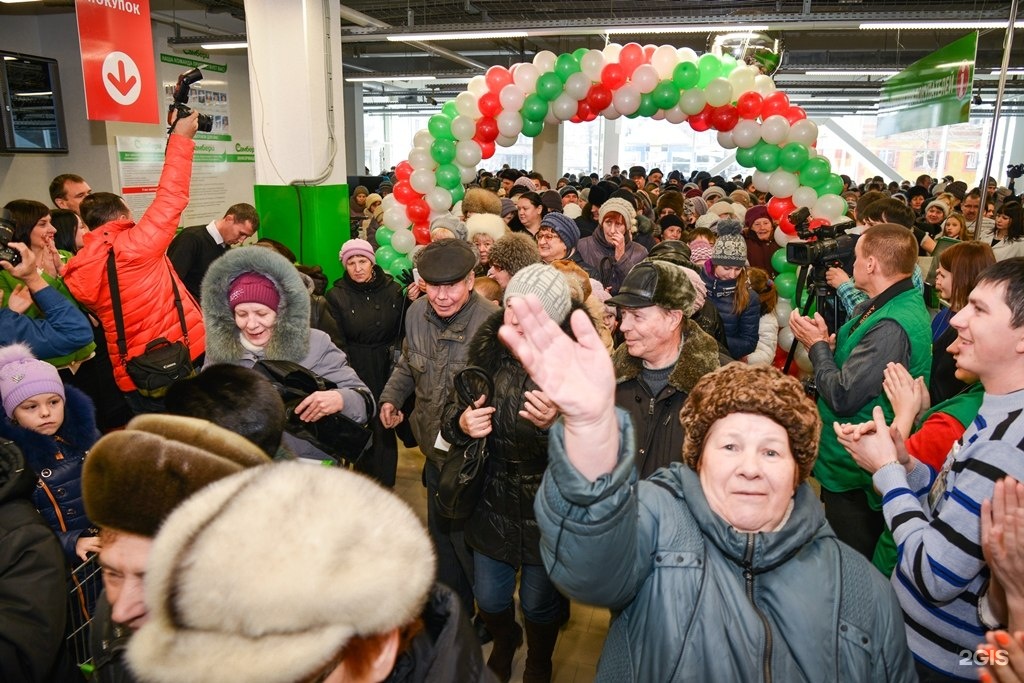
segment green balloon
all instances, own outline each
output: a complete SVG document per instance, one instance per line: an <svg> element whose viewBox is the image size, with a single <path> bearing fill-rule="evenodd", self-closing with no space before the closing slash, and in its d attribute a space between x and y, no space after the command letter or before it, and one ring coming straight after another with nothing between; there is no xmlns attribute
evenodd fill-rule
<svg viewBox="0 0 1024 683"><path fill-rule="evenodd" d="M523 124L522 133L525 136L533 138L540 134L544 125L543 120L536 121L532 120L524 120Z"/></svg>
<svg viewBox="0 0 1024 683"><path fill-rule="evenodd" d="M382 269L387 270L390 265L401 255L389 245L381 245L375 253L375 261Z"/></svg>
<svg viewBox="0 0 1024 683"><path fill-rule="evenodd" d="M787 144L781 149L779 157L779 164L782 169L788 172L793 173L797 172L808 162L809 154L807 147L800 143L792 142Z"/></svg>
<svg viewBox="0 0 1024 683"><path fill-rule="evenodd" d="M698 88L703 88L713 80L721 75L722 66L718 57L710 53L704 53L698 60L699 79L697 85Z"/></svg>
<svg viewBox="0 0 1024 683"><path fill-rule="evenodd" d="M638 109L630 114L626 114L626 118L635 119L639 118L640 116L639 107Z"/></svg>
<svg viewBox="0 0 1024 683"><path fill-rule="evenodd" d="M458 167L451 163L447 163L439 166L435 172L437 185L449 190L461 184L461 175Z"/></svg>
<svg viewBox="0 0 1024 683"><path fill-rule="evenodd" d="M442 114L446 116L450 119L454 119L458 114L458 110L456 104L454 100L449 100L443 104L441 110Z"/></svg>
<svg viewBox="0 0 1024 683"><path fill-rule="evenodd" d="M797 280L797 275L792 272L785 272L778 275L774 280L776 289L780 298L791 300L796 292ZM784 255L784 250L780 250Z"/></svg>
<svg viewBox="0 0 1024 683"><path fill-rule="evenodd" d="M754 146L755 147L743 148L738 148L736 151L736 162L740 165L746 168L752 168L755 166L756 162L758 147Z"/></svg>
<svg viewBox="0 0 1024 683"><path fill-rule="evenodd" d="M580 64L578 59L572 54L565 53L557 57L555 67L555 72L563 84L572 74L580 71Z"/></svg>
<svg viewBox="0 0 1024 683"><path fill-rule="evenodd" d="M776 145L762 142L757 148L755 159L755 167L762 172L769 173L775 170L779 167L779 160L780 148Z"/></svg>
<svg viewBox="0 0 1024 683"><path fill-rule="evenodd" d="M803 311L810 297L810 292L806 287L802 292L799 301L791 297L791 302L795 310ZM814 313L816 310L816 305L812 305L807 314L808 316L813 317Z"/></svg>
<svg viewBox="0 0 1024 683"><path fill-rule="evenodd" d="M773 269L779 274L794 273L797 271L797 266L788 262L785 248L780 248L772 254L770 261Z"/></svg>
<svg viewBox="0 0 1024 683"><path fill-rule="evenodd" d="M845 189L845 185L841 177L831 172L824 182L814 188L819 197L830 194L840 195Z"/></svg>
<svg viewBox="0 0 1024 683"><path fill-rule="evenodd" d="M542 122L548 113L548 103L541 97L538 94L534 93L527 96L522 107L521 112L525 124L526 121L535 122Z"/></svg>
<svg viewBox="0 0 1024 683"><path fill-rule="evenodd" d="M564 84L557 74L552 72L547 72L538 77L536 88L536 94L549 103L558 97L563 91Z"/></svg>
<svg viewBox="0 0 1024 683"><path fill-rule="evenodd" d="M672 79L673 83L678 89L683 90L691 89L697 86L700 79L700 73L696 64L689 62L681 62L674 68Z"/></svg>
<svg viewBox="0 0 1024 683"><path fill-rule="evenodd" d="M390 246L392 237L394 233L394 231L384 226L380 226L375 233L375 239L380 247Z"/></svg>
<svg viewBox="0 0 1024 683"><path fill-rule="evenodd" d="M456 144L454 141L445 139L435 139L431 146L431 155L433 160L439 164L449 164L455 159L456 153Z"/></svg>
<svg viewBox="0 0 1024 683"><path fill-rule="evenodd" d="M680 96L680 91L671 80L663 80L657 85L652 93L653 100L659 109L663 109L667 110L672 108L679 102Z"/></svg>
<svg viewBox="0 0 1024 683"><path fill-rule="evenodd" d="M572 56L579 62L582 58L589 50L588 48L582 47L573 51Z"/></svg>
<svg viewBox="0 0 1024 683"><path fill-rule="evenodd" d="M453 188L450 188L449 191L452 197L453 204L463 199L465 192L464 186L460 183Z"/></svg>
<svg viewBox="0 0 1024 683"><path fill-rule="evenodd" d="M399 254L397 258L394 259L386 269L392 276L397 277L404 271L413 269L413 263L405 254Z"/></svg>
<svg viewBox="0 0 1024 683"><path fill-rule="evenodd" d="M829 161L822 157L817 157L808 160L800 170L800 180L802 184L815 188L827 180L831 172L831 167Z"/></svg>
<svg viewBox="0 0 1024 683"><path fill-rule="evenodd" d="M434 114L428 120L428 130L435 140L445 139L446 140L454 140L454 136L451 132L450 127L451 120L442 114Z"/></svg>
<svg viewBox="0 0 1024 683"><path fill-rule="evenodd" d="M726 53L721 56L721 76L726 77L738 66L737 61L731 54Z"/></svg>
<svg viewBox="0 0 1024 683"><path fill-rule="evenodd" d="M645 93L641 95L640 105L637 111L639 115L648 118L656 114L660 107L655 103L653 93Z"/></svg>

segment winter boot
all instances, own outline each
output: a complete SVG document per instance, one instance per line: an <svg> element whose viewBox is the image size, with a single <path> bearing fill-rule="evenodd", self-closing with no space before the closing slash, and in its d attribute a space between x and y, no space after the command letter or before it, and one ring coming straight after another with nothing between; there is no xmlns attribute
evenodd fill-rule
<svg viewBox="0 0 1024 683"><path fill-rule="evenodd" d="M510 679L513 659L516 651L523 642L523 630L515 621L515 607L511 607L499 613L491 613L480 610L478 613L493 638L493 648L486 665L503 683L507 683Z"/></svg>
<svg viewBox="0 0 1024 683"><path fill-rule="evenodd" d="M561 623L557 621L545 624L540 624L526 619L527 655L523 679L523 683L550 683L553 669L552 662L552 656L556 643Z"/></svg>

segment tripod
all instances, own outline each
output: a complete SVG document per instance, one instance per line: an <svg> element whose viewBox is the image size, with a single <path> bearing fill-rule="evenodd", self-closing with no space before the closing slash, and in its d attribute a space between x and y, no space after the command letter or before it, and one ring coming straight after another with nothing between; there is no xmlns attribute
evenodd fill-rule
<svg viewBox="0 0 1024 683"><path fill-rule="evenodd" d="M809 316L812 307L824 317L830 333L835 333L842 324L842 310L838 300L836 290L828 284L825 275L829 267L842 267L838 262L829 264L807 265L801 266L798 272L795 300L799 306L805 287L811 294L799 310L802 316ZM788 374L795 356L796 349L799 342L795 338L791 345L782 371Z"/></svg>

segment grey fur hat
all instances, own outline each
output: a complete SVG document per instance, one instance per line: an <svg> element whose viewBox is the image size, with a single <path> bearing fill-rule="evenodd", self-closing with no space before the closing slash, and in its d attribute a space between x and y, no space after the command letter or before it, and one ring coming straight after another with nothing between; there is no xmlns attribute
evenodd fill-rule
<svg viewBox="0 0 1024 683"><path fill-rule="evenodd" d="M529 265L542 262L535 242L529 235L521 233L510 233L495 242L489 253L489 263L512 275Z"/></svg>

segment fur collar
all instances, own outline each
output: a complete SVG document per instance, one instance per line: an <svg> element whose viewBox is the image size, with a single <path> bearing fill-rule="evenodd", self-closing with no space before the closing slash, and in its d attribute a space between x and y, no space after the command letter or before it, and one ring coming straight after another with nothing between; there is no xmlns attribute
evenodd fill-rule
<svg viewBox="0 0 1024 683"><path fill-rule="evenodd" d="M95 420L95 408L90 398L75 386L65 385L65 412L64 421L56 436L46 436L20 426L7 419L0 420L0 436L15 442L22 451L28 464L37 471L43 466L52 467L55 437L59 437L69 445L70 449L80 453L86 453L100 437Z"/></svg>
<svg viewBox="0 0 1024 683"><path fill-rule="evenodd" d="M201 299L206 335L206 365L237 361L246 353L239 340L239 331L227 301L227 293L231 282L245 272L258 272L271 279L281 294L277 320L272 337L266 348L265 358L298 362L304 359L309 350L310 310L309 294L295 266L282 256L265 247L251 246L232 249L211 264L202 282Z"/></svg>
<svg viewBox="0 0 1024 683"><path fill-rule="evenodd" d="M687 330L679 357L669 377L669 384L681 391L689 393L700 378L720 367L718 343L691 320L687 322ZM618 384L635 379L640 376L643 369L642 360L629 355L626 344L622 343L614 351L612 357Z"/></svg>

